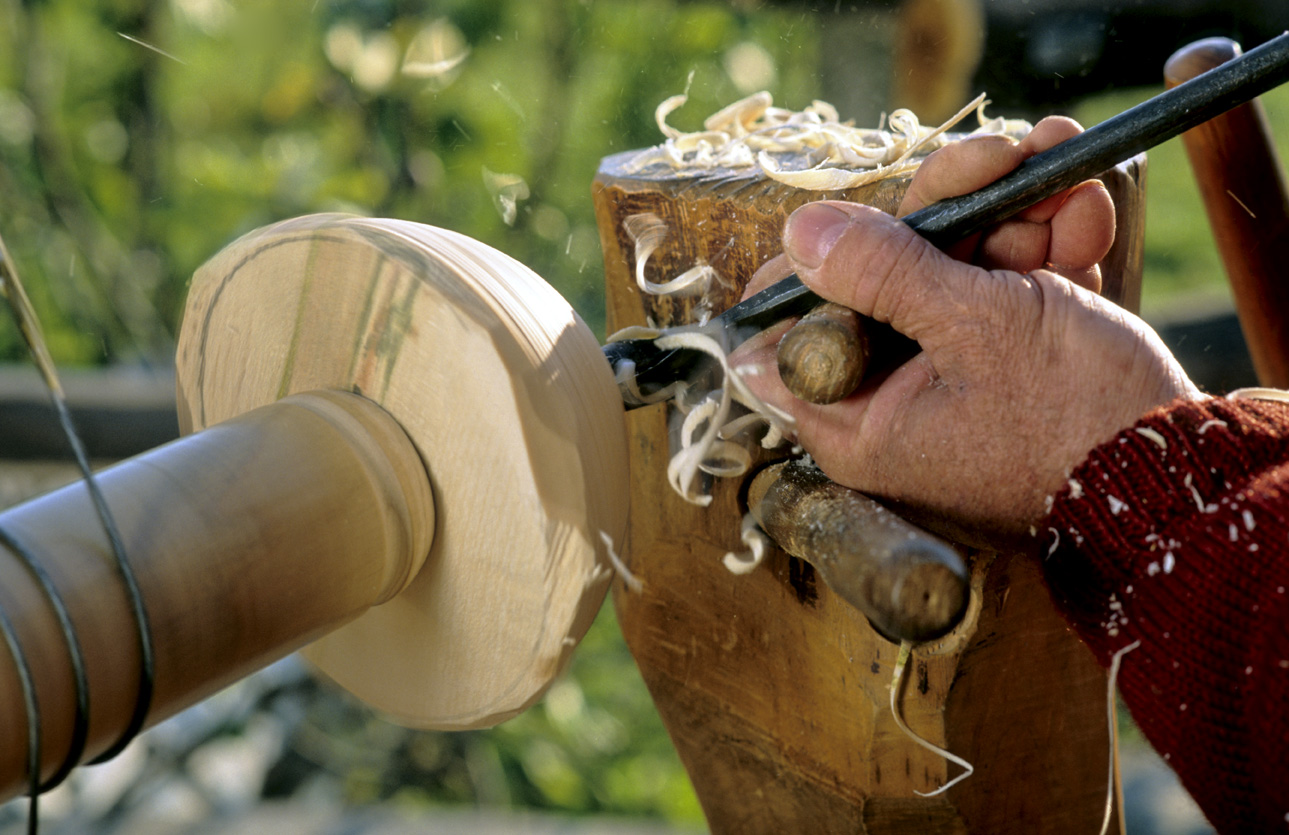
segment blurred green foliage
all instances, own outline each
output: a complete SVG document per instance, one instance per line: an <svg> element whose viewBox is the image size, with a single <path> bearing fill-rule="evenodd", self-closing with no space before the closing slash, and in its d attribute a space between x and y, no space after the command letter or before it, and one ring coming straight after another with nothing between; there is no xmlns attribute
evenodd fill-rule
<svg viewBox="0 0 1289 835"><path fill-rule="evenodd" d="M589 183L601 156L658 141L652 109L666 96L690 87L691 104L673 118L683 127L753 89L770 89L781 103L800 107L820 93L818 42L828 16L804 5L643 0L445 0L419 4L386 0L296 0L263 4L223 0L0 0L0 228L27 278L57 360L80 363L169 360L188 276L224 244L259 225L314 211L341 211L418 220L463 232L514 256L554 284L598 331L603 315L599 243L589 200ZM1177 150L1157 150L1148 214L1147 307L1179 290L1201 288L1221 296L1220 272ZM1138 90L1108 96L1079 109L1090 124L1154 92ZM509 224L487 179L494 174L522 184L516 212ZM15 331L0 324L0 360L22 357Z"/></svg>
<svg viewBox="0 0 1289 835"><path fill-rule="evenodd" d="M305 697L278 715L304 712L288 739L288 753L268 775L265 797L299 796L320 782L350 805L392 803L422 809L428 805L472 803L493 808L523 808L661 818L683 829L703 822L697 799L623 641L610 606L605 607L581 644L568 671L533 708L492 729L450 733L414 731L394 726L334 687L304 682Z"/></svg>
<svg viewBox="0 0 1289 835"><path fill-rule="evenodd" d="M27 3L0 0L0 189L6 204L0 227L30 285L57 360L85 363L168 359L188 276L224 244L259 225L308 212L339 211L416 220L457 230L509 253L550 281L598 329L604 315L599 245L589 198L590 182L602 155L659 141L652 110L663 97L683 90L692 72L691 103L675 120L684 126L756 87L771 89L781 101L805 104L812 94L814 25L803 11L740 12L724 4L613 0L486 0L236 3L225 0L45 0ZM505 222L485 172L522 180L524 193L511 224ZM730 58L751 50L760 63L734 77L725 70ZM15 336L0 331L0 356L21 357Z"/></svg>

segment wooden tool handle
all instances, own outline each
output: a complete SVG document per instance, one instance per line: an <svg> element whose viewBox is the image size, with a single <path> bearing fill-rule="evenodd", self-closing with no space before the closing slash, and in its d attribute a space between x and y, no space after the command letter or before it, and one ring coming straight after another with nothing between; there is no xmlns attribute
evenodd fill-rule
<svg viewBox="0 0 1289 835"><path fill-rule="evenodd" d="M430 548L435 522L429 482L419 455L398 424L374 403L344 392L315 392L291 397L136 457L101 473L98 478L118 526L148 614L155 661L151 725L399 593L415 577ZM86 760L117 741L134 709L140 678L138 628L84 485L77 483L0 514L0 527L39 562L64 603L84 660L89 706ZM0 547L0 606L12 623L36 688L42 734L42 773L47 777L64 761L72 745L76 700L71 651L47 596L17 553ZM14 658L0 651L0 798L11 797L24 787L28 720Z"/></svg>
<svg viewBox="0 0 1289 835"><path fill-rule="evenodd" d="M796 460L768 467L754 479L749 491L748 507L761 526L786 552L812 564L833 591L865 614L878 632L893 640L921 642L945 635L961 620L969 597L969 575L960 554L948 543L908 523L868 497L830 481L820 470Z"/></svg>
<svg viewBox="0 0 1289 835"><path fill-rule="evenodd" d="M866 332L857 313L840 305L828 303L820 306L804 317L782 337L777 350L778 369L783 382L794 395L805 401L822 405L837 402L852 393L860 383L868 366L869 346Z"/></svg>
<svg viewBox="0 0 1289 835"><path fill-rule="evenodd" d="M1183 139L1234 294L1238 314L1258 378L1264 385L1289 388L1289 287L1284 266L1289 262L1289 204L1283 171L1272 142L1262 106L1254 99L1184 133ZM1242 52L1238 44L1226 38L1210 38L1192 44L1176 52L1165 65L1165 80L1171 88L1235 59Z"/></svg>

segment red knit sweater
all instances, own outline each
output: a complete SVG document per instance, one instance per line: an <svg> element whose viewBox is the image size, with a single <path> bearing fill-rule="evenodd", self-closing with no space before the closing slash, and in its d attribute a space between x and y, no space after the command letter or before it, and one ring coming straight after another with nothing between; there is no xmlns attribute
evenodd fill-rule
<svg viewBox="0 0 1289 835"><path fill-rule="evenodd" d="M1067 618L1105 665L1117 650L1140 640L1140 646L1123 656L1118 681L1123 698L1144 734L1170 765L1220 833L1289 832L1289 405L1261 401L1212 399L1201 403L1177 402L1148 414L1138 424L1092 452L1057 499L1046 525L1054 547L1046 562L1049 583Z"/></svg>

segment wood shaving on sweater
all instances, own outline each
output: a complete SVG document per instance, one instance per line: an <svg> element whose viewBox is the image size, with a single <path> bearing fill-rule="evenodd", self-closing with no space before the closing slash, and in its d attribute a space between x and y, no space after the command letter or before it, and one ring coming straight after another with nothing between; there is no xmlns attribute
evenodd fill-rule
<svg viewBox="0 0 1289 835"><path fill-rule="evenodd" d="M1148 427L1136 427L1135 432L1147 438L1157 445L1162 449L1167 450L1167 443L1164 437L1158 431Z"/></svg>
<svg viewBox="0 0 1289 835"><path fill-rule="evenodd" d="M1193 474L1187 473L1184 479L1184 486L1189 489L1198 507L1201 512L1206 512L1206 505L1200 493L1193 483Z"/></svg>
<svg viewBox="0 0 1289 835"><path fill-rule="evenodd" d="M660 161L678 170L743 169L758 167L767 177L805 190L837 190L848 189L907 172L918 164L919 158L945 144L947 132L974 111L979 125L970 135L993 134L1021 138L1032 128L1027 121L985 117L984 109L989 102L983 93L944 123L934 128L922 125L914 113L907 109L896 110L886 119L887 129L862 129L840 119L835 106L817 100L801 111L774 107L771 93L761 91L728 105L706 119L701 131L684 132L671 126L666 119L689 100L686 94L669 97L655 110L655 120L666 141L636 161L641 167ZM791 158L794 168L784 166ZM804 159L806 168L796 167Z"/></svg>

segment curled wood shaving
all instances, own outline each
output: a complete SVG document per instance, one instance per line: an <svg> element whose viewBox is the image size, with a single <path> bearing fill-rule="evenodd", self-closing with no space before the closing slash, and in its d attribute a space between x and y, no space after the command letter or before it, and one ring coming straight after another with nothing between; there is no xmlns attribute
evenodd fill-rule
<svg viewBox="0 0 1289 835"><path fill-rule="evenodd" d="M987 119L983 110L988 103L983 93L937 128L925 127L909 109L895 110L887 120L888 129L862 129L840 121L834 106L817 100L800 112L774 107L770 93L758 92L725 107L706 119L702 131L684 132L668 124L667 117L687 102L687 95L672 96L660 104L654 115L665 142L636 162L641 166L661 160L677 169L742 169L757 166L770 178L806 190L844 190L906 172L916 166L918 158L943 144L946 132L975 111L979 125L972 134L1000 134L1018 137L1029 132L1029 124L1019 120ZM795 167L804 158L807 168Z"/></svg>
<svg viewBox="0 0 1289 835"><path fill-rule="evenodd" d="M723 558L723 565L732 573L740 575L749 573L761 563L769 548L770 541L767 535L758 528L755 518L750 514L744 516L741 528L741 540L749 549L743 552L727 552Z"/></svg>
<svg viewBox="0 0 1289 835"><path fill-rule="evenodd" d="M1117 726L1115 706L1115 696L1118 675L1123 656L1139 647L1141 642L1137 640L1119 649L1113 654L1107 680L1107 717L1110 739L1109 752L1109 773L1103 821L1099 835L1107 835L1110 829L1115 793L1115 775L1117 764Z"/></svg>
<svg viewBox="0 0 1289 835"><path fill-rule="evenodd" d="M615 550L612 540L608 533L600 530L599 535L605 547L605 553L614 570L623 581L628 590L638 594L642 592L644 587L642 581L638 578L628 569Z"/></svg>
<svg viewBox="0 0 1289 835"><path fill-rule="evenodd" d="M625 387L642 402L660 402L673 398L677 409L684 416L680 433L680 447L668 464L668 480L674 490L687 501L703 506L710 504L711 497L694 486L699 473L703 472L720 477L743 475L751 465L751 456L747 448L733 439L754 424L767 424L769 428L761 443L766 446L776 446L793 427L792 416L758 399L745 384L740 368L730 367L724 349L716 338L692 329L680 328L662 331L632 326L608 337L609 342L631 339L652 338L661 350L685 349L696 350L712 356L722 368L721 386L711 391L694 393L689 383L681 381L651 395L641 393L636 382L634 364L629 361L619 362L614 370L617 384ZM730 420L732 404L738 402L752 413Z"/></svg>
<svg viewBox="0 0 1289 835"><path fill-rule="evenodd" d="M691 407L678 397L676 407L686 414L680 433L681 447L672 458L668 467L668 478L674 490L689 502L705 506L710 503L712 496L695 491L694 482L700 471L719 476L736 476L746 472L751 460L746 450L731 441L720 438L722 428L727 424L732 402L737 401L761 416L768 424L778 425L780 436L789 431L793 423L790 415L761 401L748 388L739 371L729 365L725 350L714 337L695 331L677 330L666 332L656 340L657 347L664 350L683 348L704 352L713 357L721 367L723 378L720 388L709 393Z"/></svg>
<svg viewBox="0 0 1289 835"><path fill-rule="evenodd" d="M890 687L890 709L895 722L902 732L920 746L963 768L964 772L931 792L913 791L921 797L930 797L938 795L970 776L974 771L974 766L964 759L922 738L907 725L901 714L899 707L899 693L903 689L905 677L913 646L910 641L903 641L900 646L892 683Z"/></svg>
<svg viewBox="0 0 1289 835"><path fill-rule="evenodd" d="M635 275L637 286L643 293L660 296L688 292L698 295L705 295L714 282L726 284L709 264L701 262L665 283L650 282L645 275L646 264L654 252L664 243L668 236L668 228L665 222L653 212L628 215L623 222L624 229L635 245Z"/></svg>

